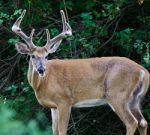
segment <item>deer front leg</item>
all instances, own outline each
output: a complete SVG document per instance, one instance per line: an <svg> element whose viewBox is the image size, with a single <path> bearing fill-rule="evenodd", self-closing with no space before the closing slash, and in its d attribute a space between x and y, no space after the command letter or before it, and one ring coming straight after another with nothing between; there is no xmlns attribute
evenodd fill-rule
<svg viewBox="0 0 150 135"><path fill-rule="evenodd" d="M57 109L52 108L51 110L52 122L52 127L53 135L59 135L58 130L58 113Z"/></svg>
<svg viewBox="0 0 150 135"><path fill-rule="evenodd" d="M58 111L58 129L59 135L66 135L67 133L67 129L69 121L71 109L71 106L67 104L62 104L60 105L59 105L57 109Z"/></svg>

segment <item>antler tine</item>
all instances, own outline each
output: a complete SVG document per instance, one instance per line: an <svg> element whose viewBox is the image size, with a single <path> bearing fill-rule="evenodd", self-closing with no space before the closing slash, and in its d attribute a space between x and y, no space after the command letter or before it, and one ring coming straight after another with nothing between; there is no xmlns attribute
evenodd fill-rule
<svg viewBox="0 0 150 135"><path fill-rule="evenodd" d="M61 14L63 26L63 32L70 31L65 34L67 35L72 35L72 31L70 26L68 22L66 21L66 17L64 11L62 9L60 12Z"/></svg>
<svg viewBox="0 0 150 135"><path fill-rule="evenodd" d="M28 48L32 49L36 47L32 41L33 35L35 30L33 28L29 37L21 30L20 25L24 16L25 16L26 10L23 10L23 11L20 16L13 25L12 27L12 31L22 38L27 44Z"/></svg>
<svg viewBox="0 0 150 135"><path fill-rule="evenodd" d="M50 43L51 41L50 37L50 33L48 29L46 29L47 41L45 47L45 48L49 49L47 48L51 48L52 44Z"/></svg>
<svg viewBox="0 0 150 135"><path fill-rule="evenodd" d="M48 29L46 29L47 37L47 42L45 46L46 49L52 53L52 52L56 51L56 50L59 46L63 38L67 38L65 37L70 36L72 35L72 31L70 25L69 27L69 23L66 22L66 18L63 10L60 11L63 25L63 30L60 34L55 37L51 39L50 40L50 35Z"/></svg>
<svg viewBox="0 0 150 135"><path fill-rule="evenodd" d="M47 44L49 44L50 40L50 34L48 29L46 29L47 41L46 45Z"/></svg>
<svg viewBox="0 0 150 135"><path fill-rule="evenodd" d="M35 30L36 29L32 29L31 33L30 34L29 39L32 41Z"/></svg>
<svg viewBox="0 0 150 135"><path fill-rule="evenodd" d="M14 24L15 25L19 27L24 16L25 16L26 12L26 9L25 11L24 9L20 16L16 21Z"/></svg>
<svg viewBox="0 0 150 135"><path fill-rule="evenodd" d="M66 27L66 19L65 14L63 10L60 11L62 20L63 26L63 33L65 31Z"/></svg>

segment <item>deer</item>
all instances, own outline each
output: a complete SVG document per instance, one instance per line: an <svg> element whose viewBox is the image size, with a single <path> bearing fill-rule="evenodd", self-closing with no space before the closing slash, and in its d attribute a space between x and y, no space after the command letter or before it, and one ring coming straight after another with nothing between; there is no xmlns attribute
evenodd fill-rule
<svg viewBox="0 0 150 135"><path fill-rule="evenodd" d="M48 29L46 29L47 41L45 45L41 47L35 45L32 40L33 38L34 30L33 28L29 37L21 30L20 25L25 14L27 10L23 10L23 11L12 27L12 31L25 42L17 42L15 45L17 51L22 54L26 54L30 56L28 72L27 75L28 81L35 93L36 98L40 105L51 109L52 123L52 130L54 135L66 135L71 111L71 108L76 108L91 107L98 106L106 104L110 106L124 124L126 128L126 135L133 135L138 127L140 135L147 135L147 122L142 114L141 107L141 102L145 95L148 89L150 80L149 74L148 70L128 58L124 57L115 56L111 57L90 58L78 59L53 59L49 60L46 58L49 53L54 53L60 45L63 39L68 37L72 35L72 30L69 24L66 20L65 14L62 9L60 12L62 20L63 29L61 33L54 37L50 39L50 34Z"/></svg>

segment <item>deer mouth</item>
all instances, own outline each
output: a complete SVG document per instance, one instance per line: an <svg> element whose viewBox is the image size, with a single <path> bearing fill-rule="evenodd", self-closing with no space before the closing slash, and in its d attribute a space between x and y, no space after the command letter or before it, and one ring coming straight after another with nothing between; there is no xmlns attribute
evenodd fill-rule
<svg viewBox="0 0 150 135"><path fill-rule="evenodd" d="M41 74L39 74L40 77L44 77L45 75L45 73Z"/></svg>
<svg viewBox="0 0 150 135"><path fill-rule="evenodd" d="M41 73L39 73L40 78L41 77L44 77L45 76L45 72Z"/></svg>

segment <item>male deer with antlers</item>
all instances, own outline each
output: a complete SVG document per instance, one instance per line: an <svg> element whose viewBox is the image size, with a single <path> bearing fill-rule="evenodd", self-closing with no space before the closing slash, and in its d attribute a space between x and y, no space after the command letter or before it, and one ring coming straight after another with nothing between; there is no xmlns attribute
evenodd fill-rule
<svg viewBox="0 0 150 135"><path fill-rule="evenodd" d="M46 30L47 36L47 44L43 47L39 47L35 46L32 40L34 29L32 31L29 37L25 34L23 32L20 27L20 24L25 14L26 10L24 10L21 15L17 20L12 27L13 32L14 32L24 40L26 44L22 43L16 43L16 48L18 52L22 54L26 54L30 55L30 58L28 74L28 80L30 84L33 88L37 99L40 104L51 109L53 135L66 135L71 109L71 107L88 107L97 106L105 104L109 104L114 111L120 118L126 126L126 135L134 135L137 126L141 135L147 135L147 123L142 114L140 108L140 102L143 97L148 89L149 83L149 73L146 69L134 62L126 58L122 57L112 57L92 58L88 59L54 60L47 60L46 57L49 53L54 53L57 49L61 43L62 39L72 35L72 31L70 25L66 21L65 15L63 11L60 11L62 19L63 27L63 31L57 36L51 39L50 40L50 35L48 30Z"/></svg>

